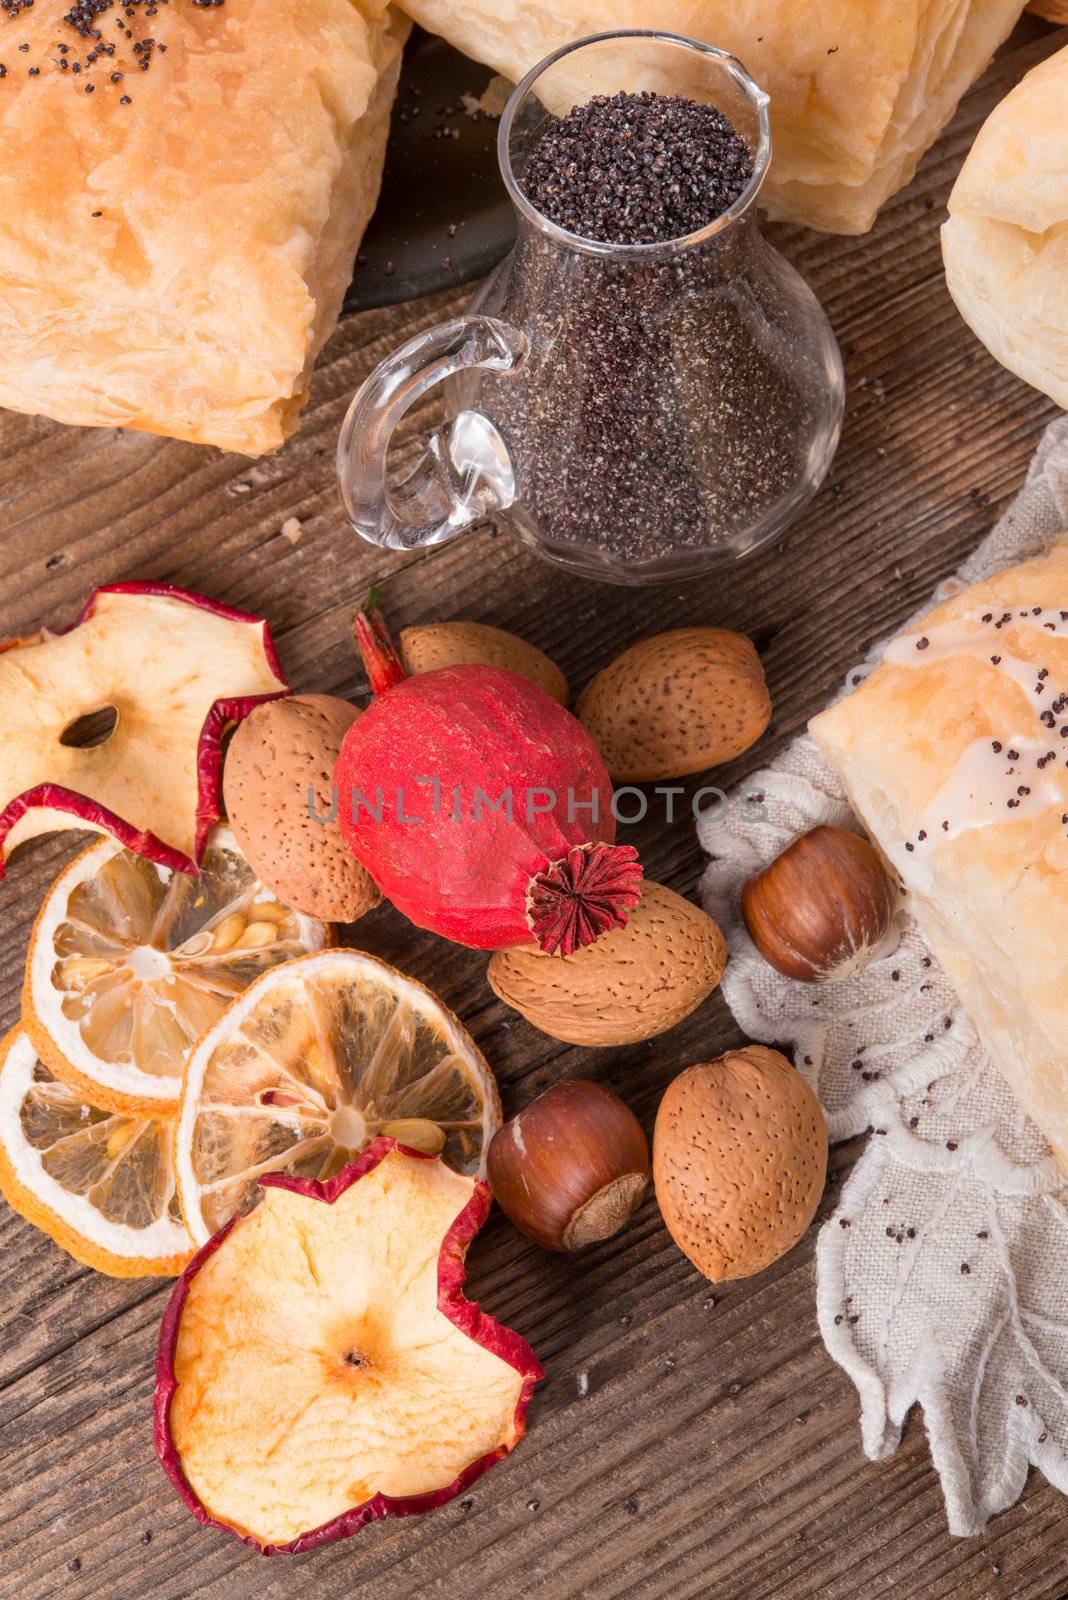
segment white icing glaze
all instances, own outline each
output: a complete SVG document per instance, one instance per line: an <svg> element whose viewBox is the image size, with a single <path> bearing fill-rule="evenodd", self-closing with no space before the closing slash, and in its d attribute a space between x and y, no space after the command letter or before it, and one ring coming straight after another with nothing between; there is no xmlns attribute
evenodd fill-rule
<svg viewBox="0 0 1068 1600"><path fill-rule="evenodd" d="M1033 708L1036 728L1026 733L1019 726L1000 737L974 741L962 753L949 778L916 820L912 833L888 853L908 887L927 892L933 888L932 855L940 844L975 829L997 823L1041 816L1051 805L1066 811L1064 772L1068 762L1068 693L1050 677L1042 662L1025 660L1001 648L1001 640L1009 627L1029 627L1055 637L1068 637L1068 610L1018 605L1011 609L994 607L893 640L884 653L884 662L916 668L941 660L968 658L985 662L1021 686Z"/></svg>

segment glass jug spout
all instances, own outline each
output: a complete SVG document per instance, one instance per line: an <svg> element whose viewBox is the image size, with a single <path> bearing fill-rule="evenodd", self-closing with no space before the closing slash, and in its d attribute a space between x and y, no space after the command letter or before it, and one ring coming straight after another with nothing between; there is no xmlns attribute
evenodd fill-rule
<svg viewBox="0 0 1068 1600"><path fill-rule="evenodd" d="M517 497L516 479L508 448L492 422L476 410L462 410L426 439L424 452L412 470L399 482L390 482L387 458L392 434L406 412L436 384L468 370L508 374L520 368L529 348L525 335L500 318L474 314L448 321L410 340L371 374L351 402L339 439L336 468L347 519L366 540L390 549L411 549L439 544L486 518L507 509Z"/></svg>

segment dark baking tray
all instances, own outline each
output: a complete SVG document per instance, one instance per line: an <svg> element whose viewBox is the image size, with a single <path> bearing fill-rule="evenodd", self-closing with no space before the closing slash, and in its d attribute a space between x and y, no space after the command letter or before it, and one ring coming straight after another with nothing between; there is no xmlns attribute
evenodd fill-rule
<svg viewBox="0 0 1068 1600"><path fill-rule="evenodd" d="M343 309L347 313L393 304L482 278L508 253L514 238L513 213L501 180L496 154L497 120L482 114L476 119L466 112L462 96L480 98L492 76L491 70L468 59L438 38L415 29L406 49L392 118L379 203L366 232Z"/></svg>

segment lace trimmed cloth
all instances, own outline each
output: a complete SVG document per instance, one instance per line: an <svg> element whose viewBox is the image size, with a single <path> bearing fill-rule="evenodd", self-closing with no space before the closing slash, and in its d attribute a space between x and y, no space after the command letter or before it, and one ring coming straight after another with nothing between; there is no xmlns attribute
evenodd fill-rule
<svg viewBox="0 0 1068 1600"><path fill-rule="evenodd" d="M800 833L820 823L856 826L837 776L806 734L699 823L700 840L711 858L702 883L703 903L727 936L731 953L722 991L740 1027L755 1041L787 1045L824 1106L832 1142L871 1133L817 1244L818 1322L827 1350L857 1385L863 1449L875 1461L895 1451L909 1408L921 1404L952 1534L976 1534L994 1514L1016 1502L1032 1464L1057 1488L1068 1491L1068 1186L1044 1139L1015 1102L919 931L904 913L898 947L853 978L829 985L804 985L780 976L758 956L738 916L740 886ZM1019 497L971 558L936 592L935 601L1036 553L1068 528L1068 422L1065 416L1047 430ZM879 648L846 680L848 690L878 663Z"/></svg>

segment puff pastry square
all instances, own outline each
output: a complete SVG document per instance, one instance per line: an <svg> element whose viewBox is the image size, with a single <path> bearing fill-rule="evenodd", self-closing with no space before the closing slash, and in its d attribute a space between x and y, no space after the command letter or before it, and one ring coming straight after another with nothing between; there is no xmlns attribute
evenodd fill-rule
<svg viewBox="0 0 1068 1600"><path fill-rule="evenodd" d="M1068 1171L1068 540L1043 555L972 587L938 607L891 645L879 666L855 692L813 720L810 732L840 772L859 817L904 880L913 911L996 1062Z"/></svg>
<svg viewBox="0 0 1068 1600"><path fill-rule="evenodd" d="M979 133L949 198L949 219L941 231L948 286L965 319L996 358L1011 371L1052 398L1061 408L1068 408L1068 51L1066 47L1031 71L995 109Z"/></svg>
<svg viewBox="0 0 1068 1600"><path fill-rule="evenodd" d="M72 0L37 0L31 8L0 13L0 270L0 405L72 423L127 426L256 455L278 446L296 424L314 358L335 323L358 243L377 196L389 115L407 23L382 0L228 0L208 6L180 0L125 6L105 0L89 18L98 35L82 34L67 18Z"/></svg>
<svg viewBox="0 0 1068 1600"><path fill-rule="evenodd" d="M734 53L772 97L773 161L762 197L772 215L852 235L869 230L882 203L911 178L921 157L1021 15L1022 0L701 0L494 0L400 0L417 21L515 81L558 46L587 35L619 28L655 28L697 38Z"/></svg>

